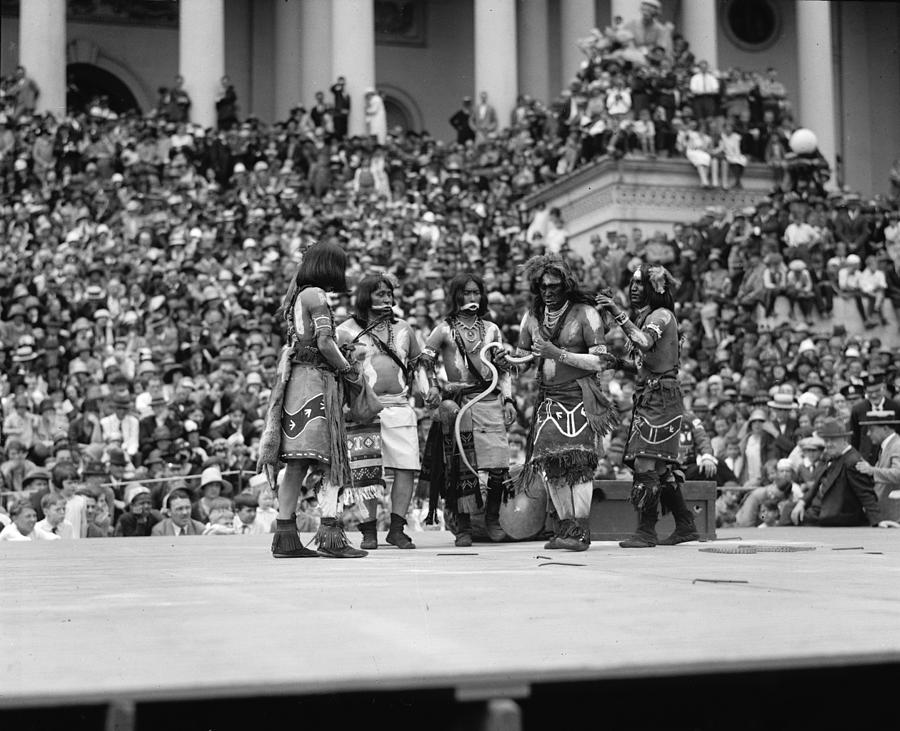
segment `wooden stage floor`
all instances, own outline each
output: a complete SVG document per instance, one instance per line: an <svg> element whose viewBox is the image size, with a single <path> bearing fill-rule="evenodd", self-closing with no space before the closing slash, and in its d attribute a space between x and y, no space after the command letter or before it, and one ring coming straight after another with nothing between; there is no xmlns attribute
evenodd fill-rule
<svg viewBox="0 0 900 731"><path fill-rule="evenodd" d="M418 550L403 552L385 545L361 560L273 560L268 537L193 537L0 544L0 709L114 702L117 698L139 703L168 700L453 688L458 698L525 695L532 683L639 678L684 674L844 666L900 662L900 531L868 529L722 529L716 542L626 551L611 543L596 543L584 554L543 550L543 543L477 544L471 549L454 549L449 533L415 533ZM794 552L710 553L700 549L741 544L813 546L815 550Z"/></svg>

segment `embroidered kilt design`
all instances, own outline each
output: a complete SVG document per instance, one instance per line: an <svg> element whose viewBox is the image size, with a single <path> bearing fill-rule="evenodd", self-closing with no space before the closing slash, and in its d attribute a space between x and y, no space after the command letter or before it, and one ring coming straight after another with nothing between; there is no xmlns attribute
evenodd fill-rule
<svg viewBox="0 0 900 731"><path fill-rule="evenodd" d="M680 436L683 417L682 397L680 388L674 379L653 380L636 392L631 426L624 458L625 464L630 464L638 457L645 457L677 463L679 458Z"/></svg>
<svg viewBox="0 0 900 731"><path fill-rule="evenodd" d="M549 483L575 484L592 479L599 457L594 433L588 421L580 394L555 398L545 397L536 410L532 462L541 469Z"/></svg>
<svg viewBox="0 0 900 731"><path fill-rule="evenodd" d="M311 459L326 463L331 463L330 436L329 425L325 409L325 385L321 371L312 365L293 363L291 369L291 375L286 387L282 411L281 457L283 461L303 459Z"/></svg>
<svg viewBox="0 0 900 731"><path fill-rule="evenodd" d="M362 488L376 485L385 486L382 471L382 443L381 426L378 419L369 424L347 424L347 445L354 488Z"/></svg>

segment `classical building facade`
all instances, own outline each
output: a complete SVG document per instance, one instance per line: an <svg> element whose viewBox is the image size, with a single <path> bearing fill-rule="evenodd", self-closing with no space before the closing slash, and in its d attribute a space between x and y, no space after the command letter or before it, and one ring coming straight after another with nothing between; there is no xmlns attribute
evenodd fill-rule
<svg viewBox="0 0 900 731"><path fill-rule="evenodd" d="M67 71L145 110L155 105L158 87L169 86L180 73L193 100L192 121L209 127L214 121L214 101L221 77L227 73L237 90L241 115L268 120L283 118L296 103L311 104L316 90L327 90L339 74L345 76L352 101L350 132L362 132L363 91L375 85L386 99L390 123L427 131L439 139L452 138L448 119L464 97L486 91L502 122L508 119L518 92L551 102L567 84L585 58L575 42L619 16L627 20L639 15L640 0L143 0L125 3L100 0L2 0L0 71L7 75L20 62L41 87L40 108L59 112L65 107ZM708 59L712 68L778 69L799 122L815 130L822 150L838 171L838 181L867 195L886 190L889 165L900 152L900 3L797 0L662 0L662 16L689 40L697 59Z"/></svg>

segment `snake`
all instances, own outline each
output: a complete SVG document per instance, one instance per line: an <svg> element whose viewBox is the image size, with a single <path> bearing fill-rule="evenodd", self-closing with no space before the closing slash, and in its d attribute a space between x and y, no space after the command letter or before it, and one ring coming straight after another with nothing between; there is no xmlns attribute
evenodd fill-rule
<svg viewBox="0 0 900 731"><path fill-rule="evenodd" d="M471 472L477 474L477 471L469 461L463 447L461 435L461 421L464 413L489 395L497 386L499 379L499 374L494 364L487 356L490 350L502 348L503 344L497 340L485 344L480 352L481 359L491 373L491 380L487 388L462 406L456 416L454 427L454 435L459 454L463 462ZM517 357L507 356L507 360L514 365L526 364L533 358L533 353Z"/></svg>

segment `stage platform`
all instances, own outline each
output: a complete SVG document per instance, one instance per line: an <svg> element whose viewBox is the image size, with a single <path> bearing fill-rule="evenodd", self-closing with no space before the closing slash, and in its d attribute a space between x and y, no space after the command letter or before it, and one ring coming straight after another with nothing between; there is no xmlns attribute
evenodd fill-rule
<svg viewBox="0 0 900 731"><path fill-rule="evenodd" d="M195 727L227 728L236 708L251 709L263 728L267 707L346 698L345 712L382 695L409 711L426 698L444 710L424 729L451 728L452 707L494 699L517 699L517 707L492 705L491 724L505 718L513 728L536 728L528 712L548 688L613 706L637 690L662 694L667 680L708 679L705 687L689 684L691 709L709 706L716 679L770 677L817 684L827 692L831 678L842 686L900 668L900 531L885 529L720 529L718 541L639 550L596 541L587 553L545 551L541 542L487 544L455 549L449 532L414 533L419 549L405 552L385 544L362 560L274 560L269 553L269 536L120 539L0 544L0 710L17 718L24 729L43 714L79 710L83 721L95 710L107 728L154 728L153 718L188 718L218 709L222 719ZM668 728L740 728L743 716L718 725L672 725ZM734 702L758 704L763 699L742 697L729 685ZM739 546L753 553L710 553Z"/></svg>

